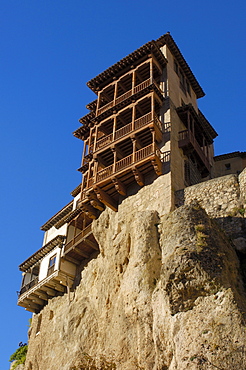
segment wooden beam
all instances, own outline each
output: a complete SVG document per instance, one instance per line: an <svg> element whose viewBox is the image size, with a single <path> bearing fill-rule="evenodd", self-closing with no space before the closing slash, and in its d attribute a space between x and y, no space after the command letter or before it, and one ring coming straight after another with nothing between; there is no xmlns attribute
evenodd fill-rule
<svg viewBox="0 0 246 370"><path fill-rule="evenodd" d="M45 301L41 299L34 295L30 295L30 297L32 301L33 302L38 304L42 306L45 304Z"/></svg>
<svg viewBox="0 0 246 370"><path fill-rule="evenodd" d="M28 310L30 309L28 308L34 308L32 309L40 310L42 307L39 305L29 300L25 300L25 302L22 302L18 303L18 305L24 307Z"/></svg>
<svg viewBox="0 0 246 370"><path fill-rule="evenodd" d="M65 293L65 289L66 290L64 286L61 286L59 282L53 281L52 282L52 287L57 291L63 293ZM50 281L49 283L51 283Z"/></svg>
<svg viewBox="0 0 246 370"><path fill-rule="evenodd" d="M67 255L64 256L65 260L66 260L76 265L80 265L81 262L77 260L76 259L71 257Z"/></svg>
<svg viewBox="0 0 246 370"><path fill-rule="evenodd" d="M75 247L74 250L76 253L85 258L89 258L89 255L88 255L82 251L80 249Z"/></svg>
<svg viewBox="0 0 246 370"><path fill-rule="evenodd" d="M101 96L102 100L104 100L104 99L108 101L108 102L112 101L112 100L108 94L104 91L102 91Z"/></svg>
<svg viewBox="0 0 246 370"><path fill-rule="evenodd" d="M159 71L160 75L161 75L163 70L162 69L160 66L158 61L153 54L148 55L152 58L155 66Z"/></svg>
<svg viewBox="0 0 246 370"><path fill-rule="evenodd" d="M127 92L128 91L121 81L119 80L118 82L118 86L120 86L124 92Z"/></svg>
<svg viewBox="0 0 246 370"><path fill-rule="evenodd" d="M143 176L139 170L138 171L137 167L132 167L132 171L134 175L136 181L138 185L143 186L144 186L144 180Z"/></svg>
<svg viewBox="0 0 246 370"><path fill-rule="evenodd" d="M90 202L91 206L99 210L99 211L103 211L105 209L104 204L99 201L95 193L93 192L95 191L91 191L87 193L86 192L86 197Z"/></svg>
<svg viewBox="0 0 246 370"><path fill-rule="evenodd" d="M89 218L96 219L98 216L98 211L93 207L89 204L88 203L84 203L82 208L84 212L88 215Z"/></svg>
<svg viewBox="0 0 246 370"><path fill-rule="evenodd" d="M112 147L111 150L114 152L115 149L117 156L118 159L121 159L125 157L125 153L115 145L113 149Z"/></svg>
<svg viewBox="0 0 246 370"><path fill-rule="evenodd" d="M90 203L92 206L93 207L99 210L99 211L103 211L105 208L103 204L97 199L94 199L90 201Z"/></svg>
<svg viewBox="0 0 246 370"><path fill-rule="evenodd" d="M121 181L115 177L112 177L112 181L114 184L115 188L119 194L124 195L122 196L126 196L126 188L122 181Z"/></svg>
<svg viewBox="0 0 246 370"><path fill-rule="evenodd" d="M115 211L119 210L118 209L118 206L116 201L104 191L101 189L96 185L94 185L93 188L96 193L99 200L106 205Z"/></svg>
<svg viewBox="0 0 246 370"><path fill-rule="evenodd" d="M98 162L105 167L108 167L109 163L108 165L108 161L107 163L99 154L97 157Z"/></svg>
<svg viewBox="0 0 246 370"><path fill-rule="evenodd" d="M85 243L92 248L98 251L99 249L97 243L94 242L87 238L87 239L84 240Z"/></svg>
<svg viewBox="0 0 246 370"><path fill-rule="evenodd" d="M56 293L54 289L53 289L45 286L41 288L42 290L46 292L49 296L53 297L56 296Z"/></svg>
<svg viewBox="0 0 246 370"><path fill-rule="evenodd" d="M139 105L138 103L136 106L137 111L138 110L143 117L146 113L144 113L144 112L140 106Z"/></svg>
<svg viewBox="0 0 246 370"><path fill-rule="evenodd" d="M136 70L136 74L137 76L141 83L142 82L145 80L143 78L138 71L139 70Z"/></svg>
<svg viewBox="0 0 246 370"><path fill-rule="evenodd" d="M36 295L40 298L47 301L48 299L48 295L42 292L38 291L36 291L35 294Z"/></svg>
<svg viewBox="0 0 246 370"><path fill-rule="evenodd" d="M37 309L29 307L25 307L24 305L26 311L28 311L36 314L37 313Z"/></svg>

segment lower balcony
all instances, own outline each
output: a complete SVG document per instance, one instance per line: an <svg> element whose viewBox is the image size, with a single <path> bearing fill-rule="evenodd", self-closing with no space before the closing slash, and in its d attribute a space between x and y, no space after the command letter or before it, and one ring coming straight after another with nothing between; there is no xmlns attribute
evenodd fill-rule
<svg viewBox="0 0 246 370"><path fill-rule="evenodd" d="M135 164L135 165L143 163L151 159L156 160L160 165L161 159L161 154L160 149L155 145L157 144L151 144L147 146L124 158L105 168L97 172L95 179L95 183L94 181L92 182L96 184L109 177L113 174L118 175L116 174L120 172Z"/></svg>
<svg viewBox="0 0 246 370"><path fill-rule="evenodd" d="M38 282L38 277L33 280L21 288L18 299L18 305L24 307L28 311L32 312L37 313L47 304L48 299L52 298L56 296L64 294L66 291L66 287L68 284L68 276L62 272L56 270L51 274L44 279Z"/></svg>
<svg viewBox="0 0 246 370"><path fill-rule="evenodd" d="M211 169L211 168L208 157L207 156L205 152L199 144L196 139L193 133L189 130L186 130L179 132L179 148L183 149L184 153L188 152L195 151L200 161L205 167L205 176L209 174Z"/></svg>

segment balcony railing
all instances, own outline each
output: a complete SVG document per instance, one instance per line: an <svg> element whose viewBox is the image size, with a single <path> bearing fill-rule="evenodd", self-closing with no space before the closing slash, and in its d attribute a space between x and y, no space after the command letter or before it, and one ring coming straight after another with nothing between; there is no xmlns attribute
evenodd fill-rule
<svg viewBox="0 0 246 370"><path fill-rule="evenodd" d="M193 147L197 153L208 170L210 170L210 165L209 161L202 148L201 148L194 135L190 130L186 130L179 132L179 147L182 148L183 148L191 143Z"/></svg>
<svg viewBox="0 0 246 370"><path fill-rule="evenodd" d="M162 94L161 90L156 81L150 78L148 78L148 79L139 84L132 89L126 92L110 102L106 104L97 110L97 116L98 116L103 113L107 110L120 103L132 96L136 94L153 84L155 85L155 86L159 91Z"/></svg>
<svg viewBox="0 0 246 370"><path fill-rule="evenodd" d="M19 294L19 296L23 294L23 293L27 291L38 283L38 276L37 276L28 283L21 287Z"/></svg>
<svg viewBox="0 0 246 370"><path fill-rule="evenodd" d="M96 150L98 150L110 144L114 141L119 139L129 134L129 133L139 129L148 125L154 122L154 126L155 124L161 132L162 130L162 124L156 114L154 114L154 119L152 112L150 112L145 115L137 119L130 123L115 131L114 135L110 134L98 140L96 144Z"/></svg>
<svg viewBox="0 0 246 370"><path fill-rule="evenodd" d="M161 153L159 149L156 145L152 143L152 144L149 145L116 162L116 163L109 166L103 169L98 172L96 178L96 182L99 182L103 180L112 175L112 174L127 168L128 167L139 162L152 155L156 155L157 157L161 158Z"/></svg>
<svg viewBox="0 0 246 370"><path fill-rule="evenodd" d="M75 237L66 244L64 250L64 254L66 254L71 248L76 246L80 242L92 231L92 224L89 224L89 225L79 232Z"/></svg>

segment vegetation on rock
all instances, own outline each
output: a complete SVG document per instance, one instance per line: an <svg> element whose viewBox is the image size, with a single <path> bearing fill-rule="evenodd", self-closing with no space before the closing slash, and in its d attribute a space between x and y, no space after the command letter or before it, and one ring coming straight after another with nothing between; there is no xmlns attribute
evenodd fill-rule
<svg viewBox="0 0 246 370"><path fill-rule="evenodd" d="M16 369L17 366L21 364L24 364L26 359L27 350L28 346L26 345L22 345L11 355L9 361L11 362L15 361L11 369L12 370Z"/></svg>

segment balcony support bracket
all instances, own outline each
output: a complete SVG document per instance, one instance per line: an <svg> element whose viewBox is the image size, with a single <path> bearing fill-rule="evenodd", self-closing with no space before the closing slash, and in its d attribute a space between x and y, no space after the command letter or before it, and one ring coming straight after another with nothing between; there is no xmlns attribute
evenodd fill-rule
<svg viewBox="0 0 246 370"><path fill-rule="evenodd" d="M114 184L115 188L119 194L124 195L122 196L126 196L127 192L126 194L126 188L122 181L121 181L115 177L112 177L112 181Z"/></svg>
<svg viewBox="0 0 246 370"><path fill-rule="evenodd" d="M155 171L158 176L160 176L162 173L162 164L159 158L157 157L155 157L155 158L151 160L151 162Z"/></svg>
<svg viewBox="0 0 246 370"><path fill-rule="evenodd" d="M98 199L107 206L116 211L118 210L118 206L116 201L110 196L96 185L93 186L95 192L96 192Z"/></svg>
<svg viewBox="0 0 246 370"><path fill-rule="evenodd" d="M91 192L86 193L86 197L90 202L91 206L99 210L99 211L103 211L105 209L104 204L99 201L96 195L93 191L89 191Z"/></svg>
<svg viewBox="0 0 246 370"><path fill-rule="evenodd" d="M82 207L83 211L87 214L89 218L94 219L96 219L98 216L98 212L93 206L88 203L83 203Z"/></svg>
<svg viewBox="0 0 246 370"><path fill-rule="evenodd" d="M143 176L139 170L138 171L137 167L133 167L132 170L133 173L136 181L138 185L142 187L143 185L144 187L144 180Z"/></svg>

